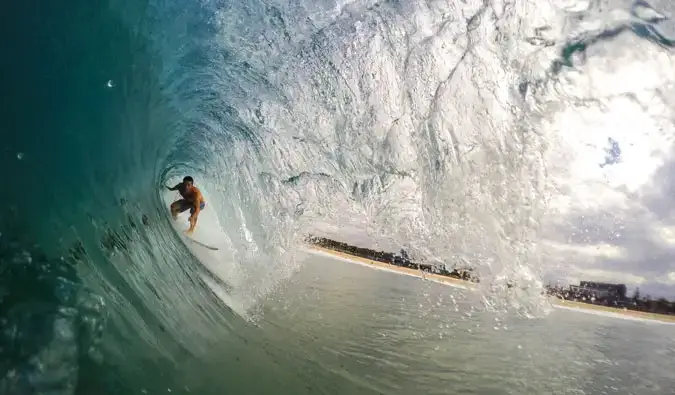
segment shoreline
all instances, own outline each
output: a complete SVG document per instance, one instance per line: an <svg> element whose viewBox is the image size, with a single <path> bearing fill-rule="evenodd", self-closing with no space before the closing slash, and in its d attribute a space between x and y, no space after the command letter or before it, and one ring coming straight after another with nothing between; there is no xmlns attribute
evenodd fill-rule
<svg viewBox="0 0 675 395"><path fill-rule="evenodd" d="M402 267L368 259L342 252L333 250L326 248L313 245L309 245L308 249L321 252L334 258L342 258L348 261L372 268L390 272L398 274L402 274L451 286L457 288L468 290L477 288L476 284L468 281L426 272L409 268Z"/></svg>
<svg viewBox="0 0 675 395"><path fill-rule="evenodd" d="M339 260L401 275L405 275L446 285L465 290L477 290L477 284L472 282L441 275L426 272L376 261L342 252L333 250L315 245L308 244L307 249L310 253L327 256ZM561 309L593 314L605 313L600 315L611 317L630 320L675 325L675 316L665 315L591 304L560 299L553 296L551 302L553 307Z"/></svg>

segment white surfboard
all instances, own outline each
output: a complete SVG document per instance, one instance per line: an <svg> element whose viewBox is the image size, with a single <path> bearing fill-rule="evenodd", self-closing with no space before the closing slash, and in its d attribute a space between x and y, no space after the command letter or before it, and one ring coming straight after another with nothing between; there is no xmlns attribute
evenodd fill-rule
<svg viewBox="0 0 675 395"><path fill-rule="evenodd" d="M177 219L174 223L174 228L178 231L181 236L191 244L215 251L219 250L219 248L212 245L215 240L208 234L208 228L212 228L210 218L214 213L205 213L206 207L200 213L195 229L190 235L185 232L189 229L189 218L190 214L189 211L179 214Z"/></svg>
<svg viewBox="0 0 675 395"><path fill-rule="evenodd" d="M207 248L214 251L216 251L219 249L216 247L214 247L206 244L194 239L193 237L189 235L185 235L186 238L190 241L205 248Z"/></svg>

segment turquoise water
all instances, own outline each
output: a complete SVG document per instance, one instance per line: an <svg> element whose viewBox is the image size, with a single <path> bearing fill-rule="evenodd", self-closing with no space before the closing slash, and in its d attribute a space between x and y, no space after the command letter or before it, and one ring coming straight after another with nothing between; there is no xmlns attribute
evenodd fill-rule
<svg viewBox="0 0 675 395"><path fill-rule="evenodd" d="M170 74L182 59L190 59L187 53L162 56L167 40L181 38L172 25L181 15L199 19L199 6L189 10L154 3L111 4L83 2L64 5L53 2L11 4L3 28L11 39L2 71L7 100L3 106L3 141L2 164L13 182L3 201L1 220L3 331L3 393L129 393L133 376L169 375L177 354L187 358L200 347L206 347L203 333L230 313L207 292L194 273L196 262L168 226L165 208L158 191L167 170L180 165L179 157L190 161L184 168L197 167L207 159L189 140L195 124L193 105L181 98L179 88L170 85ZM193 323L190 330L180 329L187 321ZM185 72L193 66L184 63Z"/></svg>
<svg viewBox="0 0 675 395"><path fill-rule="evenodd" d="M498 253L502 267L488 269L534 279L540 270L527 258L544 196L538 181L546 138L527 134L530 98L517 96L530 89L541 89L564 68L575 47L564 44L547 64L546 78L520 75L524 51L503 38L528 23L527 11L510 4L499 11L487 2L465 3L208 1L36 1L30 0L6 5L1 26L5 44L0 70L3 91L0 163L6 185L0 208L0 394L47 394L221 393L410 393L415 378L393 374L403 364L433 363L433 354L407 363L392 357L385 370L360 370L358 363L392 351L367 336L392 324L377 307L363 312L339 310L344 292L311 289L311 279L290 295L280 292L304 270L296 250L305 233L320 230L350 238L355 228L373 236L427 258L458 255L488 261ZM190 173L208 197L203 228L218 236L220 252L203 259L183 242L167 214L167 196L161 188ZM330 344L308 342L336 329L329 337L368 346L357 356L335 351ZM644 21L625 28L647 44L669 49L672 43L647 28ZM408 291L407 287L351 289L352 297L371 301ZM297 297L291 309L311 311L292 322L276 317L287 299ZM429 393L452 393L440 371L425 379ZM461 382L468 392L482 380L480 362ZM307 301L313 291L334 295L336 305ZM463 145L478 130L500 136ZM475 166L461 156L476 149L484 165ZM507 378L496 374L491 388L499 388ZM444 327L419 336L437 336L451 329ZM488 60L495 68L490 74L479 71ZM484 169L498 169L499 177L486 176ZM346 318L342 324L318 316ZM538 308L539 299L522 302ZM409 317L413 326L425 317ZM336 367L351 363L348 373ZM666 380L657 374L649 383ZM446 309L456 309L452 297ZM458 368L442 364L444 372Z"/></svg>

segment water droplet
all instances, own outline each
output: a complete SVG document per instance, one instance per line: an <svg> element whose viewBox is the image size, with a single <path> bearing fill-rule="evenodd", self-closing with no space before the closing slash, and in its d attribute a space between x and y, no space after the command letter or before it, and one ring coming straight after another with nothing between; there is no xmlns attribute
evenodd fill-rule
<svg viewBox="0 0 675 395"><path fill-rule="evenodd" d="M18 160L22 160L24 156L24 153L22 152L18 152L16 156Z"/></svg>
<svg viewBox="0 0 675 395"><path fill-rule="evenodd" d="M108 80L107 84L105 85L109 88L113 88L115 86L113 80Z"/></svg>

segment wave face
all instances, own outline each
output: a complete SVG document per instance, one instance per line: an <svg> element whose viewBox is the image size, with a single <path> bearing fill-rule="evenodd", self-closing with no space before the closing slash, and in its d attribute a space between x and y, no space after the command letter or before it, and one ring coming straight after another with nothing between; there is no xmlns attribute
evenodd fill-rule
<svg viewBox="0 0 675 395"><path fill-rule="evenodd" d="M149 1L100 4L76 0L67 10L57 4L22 2L10 6L12 20L2 24L4 37L14 37L2 75L9 101L3 107L3 150L0 158L11 193L4 193L0 233L3 361L0 367L2 393L68 393L106 388L124 393L127 378L160 370L160 362L199 356L296 268L293 258L298 242L309 232L406 249L412 258L443 264L462 262L477 268L492 291L517 280L530 295L539 294L544 268L540 239L567 222L544 217L551 209L564 211L558 203L583 198L573 192L596 181L568 163L603 161L607 139L638 141L663 162L672 149L673 45L665 1L659 7L642 2L399 2ZM187 174L193 175L218 219L221 249L207 261L196 259L171 226L162 187ZM632 119L630 134L590 127L570 113L619 124ZM639 79L629 74L635 70L652 71Z"/></svg>

